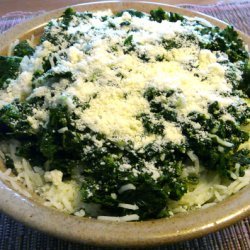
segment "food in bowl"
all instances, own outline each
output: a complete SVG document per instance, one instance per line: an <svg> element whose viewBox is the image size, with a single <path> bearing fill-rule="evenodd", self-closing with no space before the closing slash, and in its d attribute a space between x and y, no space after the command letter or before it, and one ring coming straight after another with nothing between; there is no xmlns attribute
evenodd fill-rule
<svg viewBox="0 0 250 250"><path fill-rule="evenodd" d="M52 20L46 26L40 41L36 46L30 41L14 42L10 48L10 55L0 57L1 70L0 87L0 120L1 156L7 170L0 173L0 177L10 182L14 187L27 196L31 190L43 198L44 204L70 214L114 221L133 221L159 218L194 209L207 207L217 203L250 183L249 126L250 109L248 104L250 67L248 51L235 30L229 26L224 31L200 18L191 18L159 9L153 10L148 14L135 10L126 10L114 14L110 11L76 13L73 9L67 9L61 18ZM22 188L20 182L27 188Z"/></svg>

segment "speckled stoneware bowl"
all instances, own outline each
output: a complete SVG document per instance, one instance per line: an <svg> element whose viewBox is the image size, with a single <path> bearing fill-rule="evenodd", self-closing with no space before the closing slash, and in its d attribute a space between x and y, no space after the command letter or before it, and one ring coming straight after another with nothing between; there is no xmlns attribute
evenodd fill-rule
<svg viewBox="0 0 250 250"><path fill-rule="evenodd" d="M0 180L0 210L17 220L29 226L55 236L68 240L97 245L108 246L142 247L160 245L190 239L195 237L199 237L227 226L241 219L250 215L250 186L246 187L241 191L222 202L212 207L175 216L171 218L154 220L141 222L110 222L72 216L62 213L50 208L43 206L39 197L33 194L32 198L27 198L21 195L8 184ZM91 11L109 9L116 11L132 8L147 12L160 6L165 10L175 12L189 16L199 16L222 28L227 25L223 22L202 14L189 11L151 0L150 2L142 1L131 2L127 1L118 1L96 2L81 4L72 7L78 11L90 10ZM60 9L48 13L16 26L0 36L0 53L4 55L10 43L17 38L29 38L32 34L37 38L41 33L44 26L49 20L60 16L65 9ZM250 45L250 38L239 32L246 44ZM3 164L0 168L4 168Z"/></svg>

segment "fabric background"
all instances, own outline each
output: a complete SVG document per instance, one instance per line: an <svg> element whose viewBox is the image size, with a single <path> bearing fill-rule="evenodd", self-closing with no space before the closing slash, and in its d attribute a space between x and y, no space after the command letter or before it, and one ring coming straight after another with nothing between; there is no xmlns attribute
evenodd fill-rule
<svg viewBox="0 0 250 250"><path fill-rule="evenodd" d="M52 237L27 227L20 223L15 221L4 214L0 214L0 250L34 249L41 250L45 250L73 249L94 250L109 249L84 245L68 242ZM200 238L161 247L150 248L156 250L169 250L184 249L182 250L201 249L246 249L246 250L250 249L250 218L247 218L234 225L219 231ZM221 3L214 5L207 5L203 6L195 5L179 5L182 7L201 12L210 15L227 22L233 25L240 30L250 35L250 1L235 0L234 2L226 3ZM46 11L41 11L37 12L11 12L0 18L0 33L1 33L15 25L45 12Z"/></svg>

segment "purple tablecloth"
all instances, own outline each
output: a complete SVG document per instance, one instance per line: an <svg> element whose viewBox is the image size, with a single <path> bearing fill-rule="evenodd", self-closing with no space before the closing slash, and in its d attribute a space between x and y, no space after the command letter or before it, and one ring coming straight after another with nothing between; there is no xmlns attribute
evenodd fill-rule
<svg viewBox="0 0 250 250"><path fill-rule="evenodd" d="M20 223L13 220L7 216L0 214L0 250L29 249L42 249L40 250L49 249L53 250L62 249L73 249L96 250L101 248L72 243L57 239L29 228ZM154 249L181 249L185 250L194 249L230 249L234 250L245 249L250 249L250 218L241 221L236 224L215 233L210 234L201 238L161 247ZM200 5L180 5L183 7L210 15L227 22L233 25L240 30L250 35L250 1L235 0L234 2L214 5L198 6ZM19 23L38 15L44 13L44 11L37 12L12 12L0 18L0 33Z"/></svg>

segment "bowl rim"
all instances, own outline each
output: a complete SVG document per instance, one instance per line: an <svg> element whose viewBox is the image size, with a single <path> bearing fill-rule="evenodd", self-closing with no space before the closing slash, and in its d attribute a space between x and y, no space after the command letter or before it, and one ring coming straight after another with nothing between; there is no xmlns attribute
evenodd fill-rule
<svg viewBox="0 0 250 250"><path fill-rule="evenodd" d="M174 217L162 219L139 222L114 222L85 218L80 218L62 213L54 209L45 207L36 200L25 197L13 189L9 184L4 181L0 180L0 211L5 213L17 220L33 228L44 232L54 236L76 242L85 243L93 245L120 247L141 247L162 245L190 239L200 237L230 225L250 215L250 185L223 201L211 207L176 215ZM133 8L138 9L152 9L157 7L161 7L167 11L171 11L190 16L196 16L201 17L222 28L226 27L227 24L217 19L198 12L191 11L167 4L164 0L160 2L156 1L113 1L90 2L70 6L79 11L94 9L98 10L110 8L113 10ZM36 35L47 22L53 17L58 17L66 7L54 10L25 22L17 25L0 36L0 47L3 54L6 50L8 45L17 38L30 36L32 34ZM246 35L239 31L240 35L246 44L250 45L250 38Z"/></svg>

